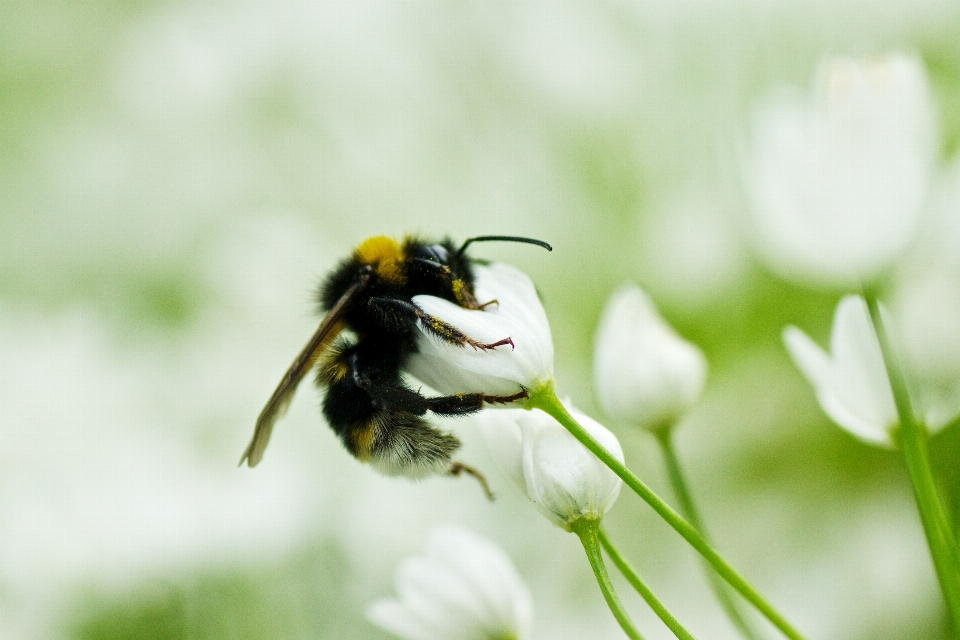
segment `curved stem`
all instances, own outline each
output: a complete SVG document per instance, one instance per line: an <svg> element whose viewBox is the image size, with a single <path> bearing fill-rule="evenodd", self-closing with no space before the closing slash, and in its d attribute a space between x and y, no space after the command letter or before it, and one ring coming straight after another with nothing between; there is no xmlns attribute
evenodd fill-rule
<svg viewBox="0 0 960 640"><path fill-rule="evenodd" d="M896 436L902 449L912 484L919 512L941 589L956 630L960 631L960 550L938 493L929 459L926 431L915 418L904 376L891 346L886 332L876 296L872 291L866 291L864 295L884 360L900 423Z"/></svg>
<svg viewBox="0 0 960 640"><path fill-rule="evenodd" d="M653 431L660 446L671 485L680 507L680 511L690 524L694 526L705 540L709 540L708 534L694 502L674 448L672 435L673 430L672 425ZM715 572L706 567L707 578L716 598L734 626L749 640L756 640L759 636L750 626L731 595L729 589Z"/></svg>
<svg viewBox="0 0 960 640"><path fill-rule="evenodd" d="M601 527L599 531L599 540L605 550L620 571L650 607L679 640L695 640L694 636L683 627L679 622L656 597L643 581L640 576L627 560L621 556L610 540L605 530Z"/></svg>
<svg viewBox="0 0 960 640"><path fill-rule="evenodd" d="M627 615L612 585L601 554L599 540L599 520L581 518L571 523L571 529L580 539L596 578L601 591L612 613L628 637L635 640L643 640L641 636Z"/></svg>
<svg viewBox="0 0 960 640"><path fill-rule="evenodd" d="M778 613L754 587L750 584L710 546L696 530L622 463L605 450L569 413L556 396L551 384L532 392L526 404L527 408L539 408L558 421L579 441L619 477L701 555L725 581L735 589L785 635L793 640L804 640L803 636Z"/></svg>

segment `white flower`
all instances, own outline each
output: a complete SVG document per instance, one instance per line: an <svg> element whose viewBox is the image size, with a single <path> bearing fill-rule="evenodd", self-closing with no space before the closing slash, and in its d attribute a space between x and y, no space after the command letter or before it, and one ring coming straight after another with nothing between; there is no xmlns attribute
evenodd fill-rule
<svg viewBox="0 0 960 640"><path fill-rule="evenodd" d="M902 283L894 309L903 345L903 359L907 368L927 424L939 425L948 423L960 413L960 274L940 265L938 267Z"/></svg>
<svg viewBox="0 0 960 640"><path fill-rule="evenodd" d="M865 302L859 296L847 296L840 301L835 313L830 341L830 354L825 352L800 330L792 326L785 329L783 336L786 346L794 361L813 386L821 406L830 418L855 436L867 442L883 446L894 446L890 430L900 424L878 340L874 331ZM935 404L915 407L926 421L926 426L933 430L943 427L953 415ZM930 397L911 388L911 397L922 401ZM889 319L884 322L889 327Z"/></svg>
<svg viewBox="0 0 960 640"><path fill-rule="evenodd" d="M627 285L611 297L602 316L595 340L594 361L594 379L601 406L609 416L645 427L656 427L676 419L700 397L706 381L707 362L700 349L682 338L664 321L649 298L638 286Z"/></svg>
<svg viewBox="0 0 960 640"><path fill-rule="evenodd" d="M367 611L367 618L379 627L408 640L522 640L530 637L533 620L532 600L528 589L507 555L492 542L461 528L446 526L434 529L430 535L425 555L409 558L399 566L395 575L396 599L385 599L373 602Z"/></svg>
<svg viewBox="0 0 960 640"><path fill-rule="evenodd" d="M613 506L623 482L592 453L576 440L563 426L541 410L497 409L485 413L479 420L488 447L506 475L523 490L541 512L555 524L567 530L574 521L581 519L600 519ZM613 456L623 462L623 452L617 437L596 421L564 402L572 416Z"/></svg>
<svg viewBox="0 0 960 640"><path fill-rule="evenodd" d="M515 345L512 350L508 345L485 351L451 345L441 341L421 328L421 336L418 341L419 353L413 356L407 368L410 373L442 393L482 392L492 395L509 395L517 393L521 386L531 391L553 379L553 347L549 324L532 282L522 271L503 263L475 266L475 296L479 302L498 301L482 310L468 310L440 298L423 295L414 297L413 301L427 313L440 318L479 342L492 343L510 337Z"/></svg>
<svg viewBox="0 0 960 640"><path fill-rule="evenodd" d="M859 279L870 280L886 267L911 239L928 189L936 152L934 111L925 72L919 57L900 54L890 54L872 59L834 58L823 62L817 71L812 94L805 100L782 98L765 105L754 116L748 159L744 171L760 253L775 270L788 277L846 284Z"/></svg>
<svg viewBox="0 0 960 640"><path fill-rule="evenodd" d="M914 379L923 380L921 391L926 398L925 406L938 406L945 412L941 415L926 415L928 422L935 423L960 413L960 159L958 157L933 191L929 213L917 243L912 247L910 260L899 268L891 306L903 339L903 358Z"/></svg>

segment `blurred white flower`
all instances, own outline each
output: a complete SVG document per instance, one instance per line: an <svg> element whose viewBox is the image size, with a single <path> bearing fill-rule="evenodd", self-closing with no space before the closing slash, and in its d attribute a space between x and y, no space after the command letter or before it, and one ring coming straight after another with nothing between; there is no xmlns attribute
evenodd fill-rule
<svg viewBox="0 0 960 640"><path fill-rule="evenodd" d="M870 320L865 302L859 296L847 296L840 301L835 313L830 340L832 353L826 353L798 328L791 326L786 328L783 334L785 344L793 360L813 386L821 406L831 419L857 437L874 444L893 446L889 430L898 424L897 413L879 345Z"/></svg>
<svg viewBox="0 0 960 640"><path fill-rule="evenodd" d="M932 101L923 65L917 56L894 53L868 59L836 58L826 60L817 69L813 91L806 99L784 98L765 105L754 114L750 146L744 173L760 253L770 266L785 276L829 283L848 283L877 276L912 238L928 189L936 153L936 131Z"/></svg>
<svg viewBox="0 0 960 640"><path fill-rule="evenodd" d="M461 528L446 526L435 528L430 535L425 555L410 558L401 564L395 575L397 598L374 601L367 611L367 618L379 627L408 640L522 640L530 637L533 620L533 606L529 590L506 554L492 542Z"/></svg>
<svg viewBox="0 0 960 640"><path fill-rule="evenodd" d="M927 424L939 425L947 423L960 413L960 271L935 263L923 273L900 283L893 309L903 343L903 358L911 380L916 382L914 389Z"/></svg>
<svg viewBox="0 0 960 640"><path fill-rule="evenodd" d="M455 346L441 341L421 328L421 335L418 341L419 353L414 355L407 368L410 373L442 393L483 392L492 395L510 395L518 392L521 386L531 391L553 380L553 346L549 324L533 283L522 271L503 263L475 266L475 296L481 302L498 301L482 310L468 310L440 298L423 295L414 297L414 302L427 313L442 319L476 340L491 343L510 337L515 347L503 346L487 351Z"/></svg>
<svg viewBox="0 0 960 640"><path fill-rule="evenodd" d="M573 522L580 519L600 519L611 508L618 497L622 481L591 452L581 444L558 422L541 410L495 409L484 414L479 420L487 446L505 474L524 491L542 513L555 524L568 531ZM624 461L623 451L615 435L593 419L574 408L565 400L568 411L604 448L620 461Z"/></svg>
<svg viewBox="0 0 960 640"><path fill-rule="evenodd" d="M813 386L821 406L831 419L855 436L869 443L885 446L895 446L890 430L900 424L879 344L864 300L858 296L847 296L840 301L835 313L830 342L830 354L825 352L800 330L791 326L785 329L783 339L794 361ZM911 397L915 402L930 403L914 407L928 428L935 430L942 428L955 414L939 404L940 400L916 390L916 380L911 380L908 373L908 385L912 382ZM880 310L887 317L886 308Z"/></svg>
<svg viewBox="0 0 960 640"><path fill-rule="evenodd" d="M636 285L626 285L610 298L603 313L595 339L594 360L594 379L601 406L608 415L643 427L654 428L673 421L698 400L705 386L707 367L706 358L698 347L679 336L663 319L648 296Z"/></svg>

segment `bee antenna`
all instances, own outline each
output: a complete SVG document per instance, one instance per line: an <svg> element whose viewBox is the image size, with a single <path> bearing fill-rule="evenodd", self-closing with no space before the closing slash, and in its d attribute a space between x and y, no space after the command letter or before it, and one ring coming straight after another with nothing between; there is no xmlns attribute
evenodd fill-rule
<svg viewBox="0 0 960 640"><path fill-rule="evenodd" d="M526 237L508 236L479 236L473 238L467 239L459 249L456 255L463 255L468 246L474 242L499 241L516 242L536 245L544 248L549 251L553 251L551 245L543 241Z"/></svg>

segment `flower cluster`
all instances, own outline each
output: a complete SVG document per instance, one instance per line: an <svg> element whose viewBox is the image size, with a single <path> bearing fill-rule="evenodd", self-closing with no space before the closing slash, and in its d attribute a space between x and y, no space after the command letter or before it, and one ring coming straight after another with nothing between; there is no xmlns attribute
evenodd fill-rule
<svg viewBox="0 0 960 640"><path fill-rule="evenodd" d="M467 389L491 395L509 395L521 388L536 394L540 389L553 394L553 348L549 324L534 285L524 273L506 264L477 265L475 289L478 300L497 302L482 310L469 310L433 296L417 296L413 301L428 313L441 319L478 340L493 342L510 336L515 348L481 351L452 346L436 339L424 328L418 344L419 353L415 355L409 368L412 374L444 393L454 393ZM567 530L578 519L600 519L612 505L619 492L621 481L552 417L539 410L497 409L482 417L487 442L505 473L521 488L548 519ZM617 438L601 425L568 405L568 409L580 423L606 450L622 461L623 453Z"/></svg>
<svg viewBox="0 0 960 640"><path fill-rule="evenodd" d="M461 348L438 340L423 326L408 371L442 393L476 392L501 397L527 392L513 407L485 413L479 420L486 442L502 470L552 523L579 536L610 608L629 637L639 637L620 605L604 569L600 545L606 536L599 524L619 496L623 480L692 544L725 580L768 616L788 637L800 638L706 543L700 519L681 477L669 437L672 425L699 400L706 382L707 361L702 351L673 330L643 291L629 284L612 296L600 321L595 340L594 376L600 405L609 416L656 432L670 466L671 481L689 523L646 488L625 466L618 438L596 421L555 396L553 374L553 349L549 324L531 280L515 268L497 263L476 266L475 291L484 308L475 311L432 296L415 296L415 305L481 342L512 341L514 349L478 350ZM922 66L916 57L894 54L871 60L834 58L820 65L809 97L771 100L756 112L744 172L760 254L780 274L807 282L875 285L915 236L933 170L935 130L931 100ZM931 392L917 379L901 383L882 329L894 324L872 293L842 298L836 310L828 352L793 325L783 330L783 341L829 417L861 440L884 447L903 442L925 525L939 527L939 533L927 535L948 604L960 617L960 584L953 584L949 568L959 562L933 487L925 485L923 447L915 444L960 414L960 384L950 393ZM379 625L408 637L523 638L529 596L523 596L507 560L491 560L494 575L510 577L503 588L515 602L480 607L494 587L460 564L453 570L440 568L437 549L451 546L434 540L426 558L407 562L397 576L399 600L375 605L369 614ZM751 634L721 587L716 592L736 624ZM470 583L481 595L469 598L457 584ZM640 577L621 565L633 585ZM439 607L458 612L456 616L440 613ZM435 608L421 604L430 595ZM663 621L676 620L658 609Z"/></svg>

